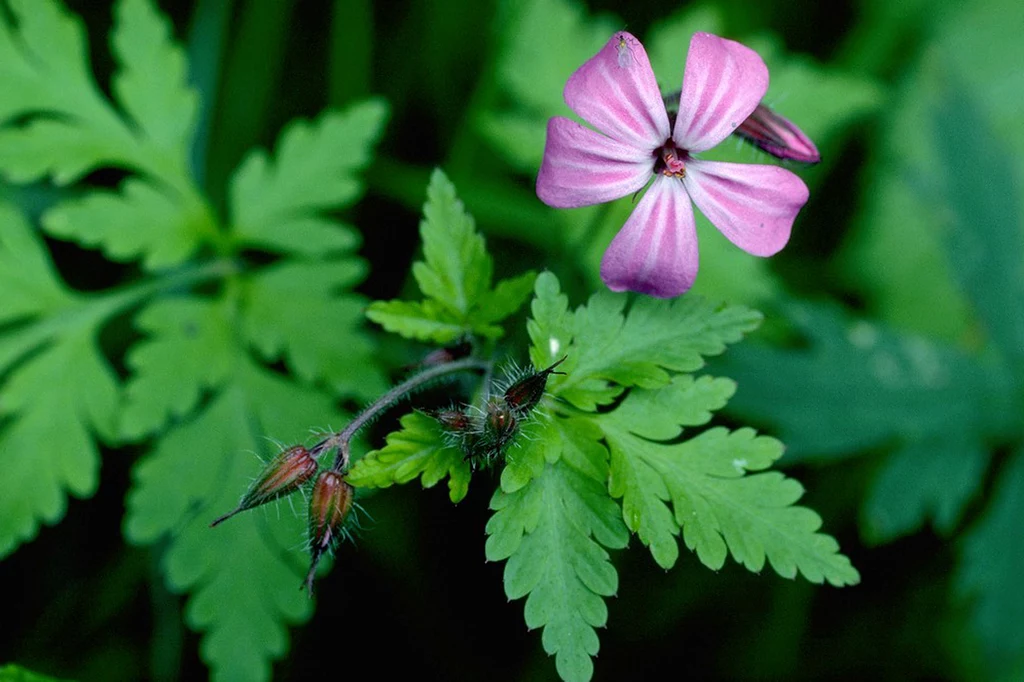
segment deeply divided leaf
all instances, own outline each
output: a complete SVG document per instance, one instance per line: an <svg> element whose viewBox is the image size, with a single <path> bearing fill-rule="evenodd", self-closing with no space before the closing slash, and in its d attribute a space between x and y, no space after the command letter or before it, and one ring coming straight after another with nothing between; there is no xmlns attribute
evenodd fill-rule
<svg viewBox="0 0 1024 682"><path fill-rule="evenodd" d="M457 196L454 186L438 168L432 175L423 209L424 217L420 225L424 259L413 264L412 271L421 291L427 298L420 302L390 301L373 303L367 311L367 316L390 331L418 340L444 344L469 333L492 339L502 336L504 330L496 324L514 313L525 302L533 286L535 274L529 273L492 284L493 265L491 256L487 253L483 236L476 231L474 222Z"/></svg>
<svg viewBox="0 0 1024 682"><path fill-rule="evenodd" d="M622 548L628 537L615 505L607 496L602 484L582 474L563 459L545 466L543 472L524 487L511 494L498 491L490 504L496 512L487 525L486 556L493 561L508 559L505 570L505 592L511 600L527 596L525 611L527 627L544 627L542 640L545 651L555 657L559 675L566 681L589 680L593 672L592 656L597 656L599 645L595 629L606 625L607 609L602 598L614 595L618 588L617 575L604 548Z"/></svg>
<svg viewBox="0 0 1024 682"><path fill-rule="evenodd" d="M431 488L448 475L450 501L457 503L467 495L471 472L465 454L458 446L446 443L440 426L436 420L418 412L412 412L401 419L401 430L389 433L385 448L368 453L353 465L348 476L349 482L356 487L385 488L395 484L403 484L420 477L424 488Z"/></svg>

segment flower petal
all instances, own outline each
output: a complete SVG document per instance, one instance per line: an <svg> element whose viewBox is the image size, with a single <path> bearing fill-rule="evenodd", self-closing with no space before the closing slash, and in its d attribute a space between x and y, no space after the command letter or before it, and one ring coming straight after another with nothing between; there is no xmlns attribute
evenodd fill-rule
<svg viewBox="0 0 1024 682"><path fill-rule="evenodd" d="M674 297L686 292L693 285L698 269L698 253L695 223L691 203L680 181L675 178L659 177L650 187L604 254L601 265L601 278L612 291L631 290L663 298Z"/></svg>
<svg viewBox="0 0 1024 682"><path fill-rule="evenodd" d="M705 151L715 146L733 132L754 110L767 90L769 80L767 68L759 55L742 44L705 33L696 33L691 40L684 75L679 110L673 132L673 139L676 145L691 152Z"/></svg>
<svg viewBox="0 0 1024 682"><path fill-rule="evenodd" d="M809 194L807 187L800 178L788 170L775 166L715 162L692 159L687 163L687 174L683 182L693 201L705 216L732 242L749 253L759 256L770 256L782 249L788 241L792 225L799 211L807 201Z"/></svg>
<svg viewBox="0 0 1024 682"><path fill-rule="evenodd" d="M599 131L618 141L650 152L664 144L668 138L670 129L666 110L645 50L635 37L625 32L617 32L597 54L581 66L569 79L564 90L564 98L568 106L581 118Z"/></svg>
<svg viewBox="0 0 1024 682"><path fill-rule="evenodd" d="M543 161L538 175L536 189L538 197L546 204L560 208L571 208L595 204L617 199L640 190L652 178L653 160L650 154L614 140L566 118L556 117L549 120Z"/></svg>

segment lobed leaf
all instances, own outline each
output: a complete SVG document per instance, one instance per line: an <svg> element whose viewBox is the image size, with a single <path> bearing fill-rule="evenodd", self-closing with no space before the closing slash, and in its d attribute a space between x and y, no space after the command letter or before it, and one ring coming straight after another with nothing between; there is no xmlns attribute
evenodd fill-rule
<svg viewBox="0 0 1024 682"><path fill-rule="evenodd" d="M525 610L526 623L529 628L544 627L542 642L546 653L556 656L556 668L564 681L589 680L593 672L592 657L598 653L599 643L595 629L606 624L607 610L602 597L614 596L618 587L617 575L604 548L620 548L625 546L628 536L621 522L616 505L608 497L601 484L572 467L564 458L546 465L541 474L513 493L497 491L491 503L494 514L487 525L486 557L492 561L508 559L505 569L505 592L511 600L527 596Z"/></svg>
<svg viewBox="0 0 1024 682"><path fill-rule="evenodd" d="M415 262L412 271L421 291L427 298L421 302L381 301L373 303L367 312L368 317L391 331L413 339L438 343L448 343L469 333L492 339L500 338L505 331L496 324L514 313L524 302L532 288L535 274L529 273L500 281L492 287L493 264L482 237L476 230L473 220L457 197L454 186L439 168L430 177L420 230L423 243L424 260Z"/></svg>
<svg viewBox="0 0 1024 682"><path fill-rule="evenodd" d="M350 205L363 191L363 183L357 174L369 164L374 146L381 135L387 112L385 102L378 100L369 100L339 112L328 112L312 122L297 121L290 124L281 135L273 160L262 149L250 153L235 172L230 183L230 210L233 234L242 241L257 244L281 244L277 234L288 231L296 224L308 229L309 222L317 213Z"/></svg>
<svg viewBox="0 0 1024 682"><path fill-rule="evenodd" d="M386 446L382 449L369 452L351 466L347 480L355 487L385 488L395 484L405 484L420 476L424 488L431 488L448 475L449 497L454 504L460 502L467 494L472 470L463 452L459 447L446 443L443 431L436 420L417 411L404 416L400 421L401 429L386 436Z"/></svg>
<svg viewBox="0 0 1024 682"><path fill-rule="evenodd" d="M95 340L111 299L99 297L88 300L70 295L56 275L43 245L16 209L0 202L0 284L3 288L4 305L0 309L1 322L15 322L0 328L0 451L3 455L5 493L0 498L0 557L9 554L21 543L34 537L42 523L55 523L65 514L67 493L86 498L94 493L98 484L99 455L96 438L112 439L120 387L116 377Z"/></svg>

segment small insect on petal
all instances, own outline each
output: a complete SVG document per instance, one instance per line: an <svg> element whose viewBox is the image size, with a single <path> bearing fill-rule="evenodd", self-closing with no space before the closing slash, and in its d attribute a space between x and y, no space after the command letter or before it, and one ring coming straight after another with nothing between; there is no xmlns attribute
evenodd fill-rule
<svg viewBox="0 0 1024 682"><path fill-rule="evenodd" d="M620 68L630 68L634 62L635 58L632 52L632 48L628 43L625 34L621 33L617 35L618 40L616 45L617 55L617 63Z"/></svg>

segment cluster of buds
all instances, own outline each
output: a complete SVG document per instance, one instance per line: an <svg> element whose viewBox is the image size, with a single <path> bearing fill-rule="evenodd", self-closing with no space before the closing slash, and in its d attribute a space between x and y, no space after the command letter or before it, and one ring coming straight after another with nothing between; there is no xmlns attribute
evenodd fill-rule
<svg viewBox="0 0 1024 682"><path fill-rule="evenodd" d="M333 469L321 470L317 458L328 449L322 443L311 450L299 445L288 448L273 458L252 483L235 509L213 521L211 527L217 526L237 514L287 496L305 488L307 483L314 481L309 492L308 525L308 538L312 557L309 571L303 584L311 594L316 570L322 558L329 553L339 538L346 536L349 532L346 523L354 504L354 489L345 479L345 474Z"/></svg>
<svg viewBox="0 0 1024 682"><path fill-rule="evenodd" d="M513 443L524 421L528 419L543 397L548 377L553 374L565 374L555 370L564 361L564 357L545 369L538 371L531 370L518 378L512 377L506 382L507 386L487 398L482 408L465 408L453 407L427 413L437 420L452 443L460 447L466 457L475 467L479 464L489 465L500 459L509 445Z"/></svg>

